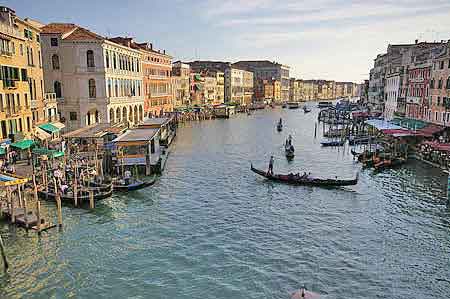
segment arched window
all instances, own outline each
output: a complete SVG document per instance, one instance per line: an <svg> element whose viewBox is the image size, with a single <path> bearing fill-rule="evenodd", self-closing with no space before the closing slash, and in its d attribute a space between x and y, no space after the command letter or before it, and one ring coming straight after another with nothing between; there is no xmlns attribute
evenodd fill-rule
<svg viewBox="0 0 450 299"><path fill-rule="evenodd" d="M53 70L57 70L60 69L59 58L60 57L56 54L55 54L53 55L52 56L52 66Z"/></svg>
<svg viewBox="0 0 450 299"><path fill-rule="evenodd" d="M109 68L110 66L109 56L109 52L107 49L105 52L106 66L106 68Z"/></svg>
<svg viewBox="0 0 450 299"><path fill-rule="evenodd" d="M95 67L94 54L92 50L88 50L86 53L87 61L87 67Z"/></svg>
<svg viewBox="0 0 450 299"><path fill-rule="evenodd" d="M98 123L99 123L99 113L97 109L95 112L95 122Z"/></svg>
<svg viewBox="0 0 450 299"><path fill-rule="evenodd" d="M114 80L115 84L115 92L114 96L117 97L118 97L118 84L117 79Z"/></svg>
<svg viewBox="0 0 450 299"><path fill-rule="evenodd" d="M61 84L59 81L55 81L54 84L54 93L56 94L56 98L60 98L62 97Z"/></svg>
<svg viewBox="0 0 450 299"><path fill-rule="evenodd" d="M93 79L89 79L88 83L89 87L89 98L96 98L96 89L95 80Z"/></svg>
<svg viewBox="0 0 450 299"><path fill-rule="evenodd" d="M108 79L108 97L112 97L112 84L111 79Z"/></svg>
<svg viewBox="0 0 450 299"><path fill-rule="evenodd" d="M117 67L116 59L116 55L117 54L113 53L113 69L116 69Z"/></svg>

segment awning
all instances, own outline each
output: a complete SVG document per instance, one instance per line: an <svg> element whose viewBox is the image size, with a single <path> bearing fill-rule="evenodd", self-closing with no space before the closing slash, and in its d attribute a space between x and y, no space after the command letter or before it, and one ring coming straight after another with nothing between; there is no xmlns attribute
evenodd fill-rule
<svg viewBox="0 0 450 299"><path fill-rule="evenodd" d="M48 123L41 125L38 127L50 133L54 133L60 131L60 129L52 124L51 123Z"/></svg>
<svg viewBox="0 0 450 299"><path fill-rule="evenodd" d="M407 128L413 130L418 130L423 128L427 126L427 123L421 120L412 119L408 118L394 118L391 122L402 127Z"/></svg>
<svg viewBox="0 0 450 299"><path fill-rule="evenodd" d="M64 152L62 151L52 150L44 148L34 148L32 152L33 154L40 155L46 155L51 158L51 157L55 158L59 157L64 156Z"/></svg>
<svg viewBox="0 0 450 299"><path fill-rule="evenodd" d="M194 76L195 81L202 81L202 79L200 75L197 74L195 75Z"/></svg>
<svg viewBox="0 0 450 299"><path fill-rule="evenodd" d="M416 135L415 132L409 130L403 129L383 129L385 130L381 130L383 134L388 135L395 137L403 137Z"/></svg>
<svg viewBox="0 0 450 299"><path fill-rule="evenodd" d="M394 129L403 129L402 127L387 121L383 119L373 119L365 121L365 123L379 130Z"/></svg>
<svg viewBox="0 0 450 299"><path fill-rule="evenodd" d="M6 154L6 151L4 147L0 147L0 155L2 155Z"/></svg>
<svg viewBox="0 0 450 299"><path fill-rule="evenodd" d="M36 137L41 140L45 140L51 138L51 135L42 129L38 127L36 127L35 134Z"/></svg>
<svg viewBox="0 0 450 299"><path fill-rule="evenodd" d="M65 125L59 122L55 122L51 123L52 125L61 130L62 129L66 127Z"/></svg>
<svg viewBox="0 0 450 299"><path fill-rule="evenodd" d="M11 144L11 146L21 149L27 149L31 147L31 146L35 144L34 140L25 139Z"/></svg>
<svg viewBox="0 0 450 299"><path fill-rule="evenodd" d="M416 131L417 134L426 137L433 137L433 135L440 132L444 130L444 127L438 125L432 124L428 124L427 126L421 129Z"/></svg>

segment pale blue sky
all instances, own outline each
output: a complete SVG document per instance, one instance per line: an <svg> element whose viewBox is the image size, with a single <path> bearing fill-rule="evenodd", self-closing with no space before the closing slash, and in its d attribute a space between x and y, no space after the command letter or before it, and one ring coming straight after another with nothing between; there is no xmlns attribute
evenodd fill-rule
<svg viewBox="0 0 450 299"><path fill-rule="evenodd" d="M303 79L319 78L346 81L360 81L366 78L375 56L385 51L388 44L413 42L416 38L429 41L433 40L450 39L450 1L435 0L429 3L425 0L369 1L317 0L197 0L168 0L162 1L126 0L14 0L1 3L14 9L19 16L33 18L45 23L54 22L74 22L104 36L128 35L135 37L137 41L151 41L155 47L165 49L177 60L209 59L233 61L241 59L265 59L274 60L291 66L291 75Z"/></svg>

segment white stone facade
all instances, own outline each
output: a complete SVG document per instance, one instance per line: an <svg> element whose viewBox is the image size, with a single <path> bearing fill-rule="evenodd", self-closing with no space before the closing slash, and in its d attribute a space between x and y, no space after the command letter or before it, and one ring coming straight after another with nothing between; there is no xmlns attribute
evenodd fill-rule
<svg viewBox="0 0 450 299"><path fill-rule="evenodd" d="M142 77L140 56L139 51L111 42L80 27L74 25L72 29L67 31L65 27L59 32L59 24L50 24L46 33L46 26L41 35L41 44L43 51L44 85L47 92L56 94L61 120L66 126L66 131L74 130L90 124L102 122L127 122L133 124L143 119L143 108L144 102L142 90Z"/></svg>
<svg viewBox="0 0 450 299"><path fill-rule="evenodd" d="M394 73L386 76L385 90L386 98L384 114L384 118L387 120L391 120L394 118L394 114L397 110L398 100L400 94L401 82L401 77L399 73Z"/></svg>

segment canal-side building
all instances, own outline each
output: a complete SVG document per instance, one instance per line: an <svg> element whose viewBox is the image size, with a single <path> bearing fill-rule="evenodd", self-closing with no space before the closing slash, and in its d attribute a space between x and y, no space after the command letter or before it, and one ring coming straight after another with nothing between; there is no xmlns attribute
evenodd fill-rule
<svg viewBox="0 0 450 299"><path fill-rule="evenodd" d="M11 8L1 6L0 11L0 60L1 70L0 111L0 139L11 138L18 140L24 138L31 138L35 132L36 126L58 120L56 102L52 95L44 93L44 87L40 38L41 31L38 23L27 19L20 19Z"/></svg>
<svg viewBox="0 0 450 299"><path fill-rule="evenodd" d="M99 123L115 123L120 122L132 124L136 123L143 119L144 113L143 81L140 51L108 39L75 24L65 23L52 23L42 27L41 44L43 53L44 81L45 91L55 93L61 117L61 121L65 123L67 132L84 126Z"/></svg>
<svg viewBox="0 0 450 299"><path fill-rule="evenodd" d="M185 106L190 106L190 66L187 64L180 62L182 61L177 61L172 64L172 91L174 108Z"/></svg>
<svg viewBox="0 0 450 299"><path fill-rule="evenodd" d="M410 118L428 120L430 119L431 115L429 108L430 82L431 72L431 64L427 62L409 68L408 75L408 94L406 98L406 116Z"/></svg>
<svg viewBox="0 0 450 299"><path fill-rule="evenodd" d="M167 112L172 112L174 108L172 86L172 57L167 54L165 50L158 50L154 49L152 43L141 43L136 44L141 52L141 56L144 79L145 101L145 115L151 117L162 116Z"/></svg>
<svg viewBox="0 0 450 299"><path fill-rule="evenodd" d="M249 105L251 103L253 95L253 73L245 70L234 68L227 68L225 71L225 102L230 103L237 104L243 106Z"/></svg>
<svg viewBox="0 0 450 299"><path fill-rule="evenodd" d="M450 125L450 40L440 54L436 56L433 62L430 86L431 98L431 105L429 115L429 121L438 124L448 126Z"/></svg>
<svg viewBox="0 0 450 299"><path fill-rule="evenodd" d="M280 102L289 100L290 77L289 75L290 67L276 62L272 62L267 60L258 60L254 61L239 61L233 64L232 66L239 69L243 69L249 71L253 73L255 82L263 82L260 80L278 80L281 84L281 98Z"/></svg>

